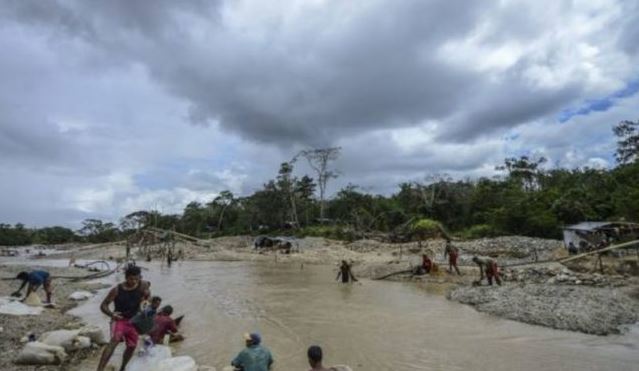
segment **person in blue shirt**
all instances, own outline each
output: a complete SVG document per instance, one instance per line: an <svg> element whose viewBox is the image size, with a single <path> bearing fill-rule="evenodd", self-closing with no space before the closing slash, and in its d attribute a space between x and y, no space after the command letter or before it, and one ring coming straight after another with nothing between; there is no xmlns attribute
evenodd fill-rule
<svg viewBox="0 0 639 371"><path fill-rule="evenodd" d="M25 300L32 292L34 292L42 285L44 289L46 296L46 303L51 305L52 295L51 276L47 271L39 270L33 270L35 271L28 272L24 271L19 273L16 277L16 279L23 281L19 289L11 295L18 297L21 295L21 290L28 284L27 291L25 297L21 300Z"/></svg>
<svg viewBox="0 0 639 371"><path fill-rule="evenodd" d="M241 351L230 364L237 370L248 371L268 371L271 367L273 360L271 353L267 348L261 345L261 338L259 334L255 333L246 334L244 336L246 344L246 348Z"/></svg>

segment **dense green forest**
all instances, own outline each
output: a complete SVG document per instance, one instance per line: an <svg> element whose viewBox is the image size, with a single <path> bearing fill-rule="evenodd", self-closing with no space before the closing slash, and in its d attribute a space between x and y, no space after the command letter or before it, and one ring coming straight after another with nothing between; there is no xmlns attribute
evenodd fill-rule
<svg viewBox="0 0 639 371"><path fill-rule="evenodd" d="M617 166L609 169L543 169L544 158L519 157L506 159L495 167L505 175L492 178L454 180L444 175L432 176L428 181L399 184L397 192L389 196L365 193L356 185L349 185L340 190L330 199L324 200L326 184L339 175L329 167L339 154L339 147L307 151L302 153L315 173L299 177L293 176L296 159L282 164L275 178L266 182L261 189L246 197L237 197L229 191L224 191L208 203L190 202L179 216L143 210L126 215L116 224L95 219L86 219L81 230L75 231L62 227L30 229L20 224L14 225L0 224L0 245L23 245L33 243L52 244L76 241L104 242L122 239L139 228L151 225L201 237L241 234L280 233L349 239L376 232L398 232L414 221L424 218L436 220L457 236L467 238L513 234L539 237L560 238L561 226L588 220L639 220L639 121L623 121L613 128L618 139L616 152Z"/></svg>

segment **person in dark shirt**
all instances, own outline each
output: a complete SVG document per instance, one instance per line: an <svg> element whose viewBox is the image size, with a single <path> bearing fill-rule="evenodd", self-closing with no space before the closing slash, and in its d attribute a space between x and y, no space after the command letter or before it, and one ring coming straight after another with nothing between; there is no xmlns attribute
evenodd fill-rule
<svg viewBox="0 0 639 371"><path fill-rule="evenodd" d="M21 280L22 284L18 290L11 294L11 296L19 297L23 288L28 284L26 295L22 300L24 301L32 292L36 292L38 288L42 285L44 289L46 296L46 303L51 305L52 295L51 276L47 271L39 270L35 270L30 272L26 272L24 271L17 274L16 279Z"/></svg>
<svg viewBox="0 0 639 371"><path fill-rule="evenodd" d="M343 259L336 279L338 281L341 275L341 282L344 283L348 283L351 279L354 283L358 281L353 274L351 270L351 266L344 260Z"/></svg>
<svg viewBox="0 0 639 371"><path fill-rule="evenodd" d="M126 344L126 348L124 352L120 371L124 371L135 350L138 340L138 333L134 325L130 320L139 312L141 303L150 296L149 285L141 280L141 273L140 268L134 265L130 265L126 268L125 275L125 281L112 288L101 304L100 309L103 313L111 318L111 339L104 349L97 370L100 371L104 370L115 349L120 342L124 341ZM114 302L114 311L110 311L109 305Z"/></svg>

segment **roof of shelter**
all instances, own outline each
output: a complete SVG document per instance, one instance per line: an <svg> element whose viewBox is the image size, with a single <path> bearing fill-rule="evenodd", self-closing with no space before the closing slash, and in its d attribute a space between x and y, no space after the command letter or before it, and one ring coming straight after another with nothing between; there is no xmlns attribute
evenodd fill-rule
<svg viewBox="0 0 639 371"><path fill-rule="evenodd" d="M601 229L607 229L604 227L612 228L624 225L627 225L639 227L639 224L635 223L625 222L614 222L588 221L572 225L566 226L563 229L568 230L595 231Z"/></svg>

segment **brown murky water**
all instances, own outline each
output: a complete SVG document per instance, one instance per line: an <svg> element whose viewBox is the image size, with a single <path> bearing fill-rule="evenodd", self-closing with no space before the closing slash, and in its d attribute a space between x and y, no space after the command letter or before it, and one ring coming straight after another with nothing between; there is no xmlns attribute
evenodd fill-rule
<svg viewBox="0 0 639 371"><path fill-rule="evenodd" d="M243 346L241 334L248 331L259 331L276 358L275 371L308 370L305 353L308 345L319 344L324 348L326 364L348 364L355 370L554 370L639 370L639 328L635 326L628 334L621 336L598 337L527 325L479 313L470 307L451 302L418 286L389 282L365 281L360 285L341 285L334 281L336 270L324 266L270 265L242 262L180 262L169 268L149 265L143 276L152 282L153 294L162 296L165 304L173 305L177 314L186 314L182 329L188 338L176 347L176 354L188 354L195 358L198 363L223 368ZM106 319L97 312L97 298L76 311L92 322L106 326Z"/></svg>

